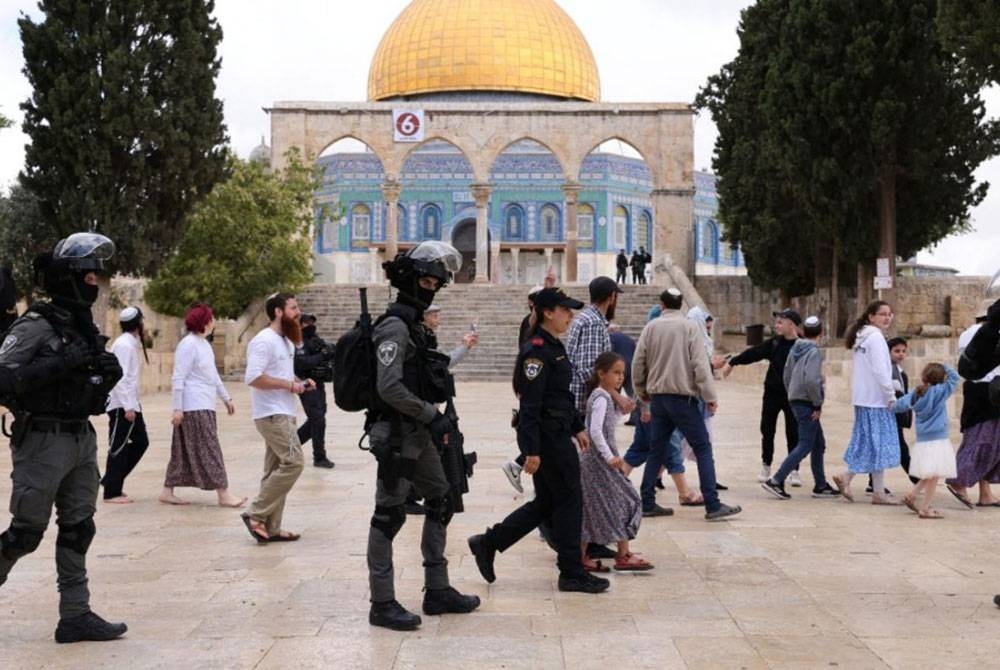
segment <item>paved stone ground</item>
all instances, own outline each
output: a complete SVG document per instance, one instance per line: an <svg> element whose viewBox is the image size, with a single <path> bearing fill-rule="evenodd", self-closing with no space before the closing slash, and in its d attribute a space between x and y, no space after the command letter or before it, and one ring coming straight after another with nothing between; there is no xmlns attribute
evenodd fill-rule
<svg viewBox="0 0 1000 670"><path fill-rule="evenodd" d="M723 500L744 505L744 514L723 524L707 524L698 509L677 508L676 517L647 520L633 546L658 567L651 574L611 574L612 588L600 596L558 593L552 553L532 535L497 559L498 581L490 587L480 578L464 541L521 503L498 468L516 450L508 421L513 401L507 384L462 384L459 388L463 430L481 458L466 511L452 521L448 554L454 586L484 598L480 611L466 616L425 617L421 631L403 634L369 627L364 547L372 505L374 463L355 447L359 418L332 411L329 434L336 470L307 468L288 500L286 527L304 533L299 543L256 546L234 511L216 508L213 493L179 489L194 505L175 508L156 502L169 450L169 394L159 394L144 401L153 444L125 488L138 502L127 506L100 505L90 568L94 609L131 627L119 642L58 645L52 641L57 602L53 568L54 528L48 532L40 549L20 563L0 592L0 667L9 668L517 668L940 668L975 662L993 668L1000 653L1000 613L990 602L1000 587L998 509L965 511L941 488L937 502L947 519L925 522L903 509L809 498L810 477L788 502L767 497L757 483L759 389L723 382L716 455L721 480L732 488ZM262 445L248 417L248 394L242 385L231 383L239 414L218 419L233 492L253 495L262 461ZM412 610L420 607L422 578L418 545L420 524L411 520L396 539L398 598ZM837 471L850 428L850 407L829 407L824 419L829 441L828 470ZM902 492L905 480L898 470L888 477L889 487ZM0 497L9 497L9 478L0 476ZM675 500L670 489L660 494L662 504ZM105 421L97 425L104 443Z"/></svg>

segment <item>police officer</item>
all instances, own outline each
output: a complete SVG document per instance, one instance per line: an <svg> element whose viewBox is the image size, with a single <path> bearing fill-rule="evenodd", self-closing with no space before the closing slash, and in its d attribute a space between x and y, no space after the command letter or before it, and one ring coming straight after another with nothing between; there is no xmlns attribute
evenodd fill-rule
<svg viewBox="0 0 1000 670"><path fill-rule="evenodd" d="M304 312L300 317L303 341L302 346L297 348L294 359L295 373L301 379L313 378L317 388L300 394L300 400L307 419L298 429L299 442L304 445L307 441L312 440L313 462L315 467L332 468L336 465L328 459L325 447L326 417L327 408L326 389L323 377L314 371L331 358L332 352L330 345L317 335L316 316Z"/></svg>
<svg viewBox="0 0 1000 670"><path fill-rule="evenodd" d="M114 253L114 243L97 233L77 233L59 241L52 253L36 258L35 270L52 302L35 303L15 322L0 348L0 395L15 417L12 429L12 518L10 526L0 537L0 585L4 582L16 561L38 548L55 503L58 529L55 554L60 600L60 619L54 637L60 643L88 640L110 640L126 633L125 623L109 623L90 610L85 559L96 529L93 519L99 483L96 434L87 417L104 413L109 393L123 374L114 354L104 351L105 338L99 335L90 310L98 295L97 274L104 270L104 262Z"/></svg>
<svg viewBox="0 0 1000 670"><path fill-rule="evenodd" d="M559 336L566 332L573 317L572 310L584 307L583 303L571 298L558 288L546 288L536 294L534 301L538 325L533 335L521 349L515 365L514 389L521 399L517 432L519 446L525 456L524 472L533 475L535 498L521 506L500 523L481 534L470 537L468 542L482 576L491 583L496 579L494 568L495 553L509 548L544 521L549 523L558 556L558 590L597 593L608 589L609 581L584 571L581 556L582 496L578 451L572 440L574 434L581 449L589 449L589 439L569 387L573 369Z"/></svg>
<svg viewBox="0 0 1000 670"><path fill-rule="evenodd" d="M392 541L406 520L404 505L411 485L425 501L425 513L421 544L425 574L424 614L469 613L480 605L479 597L463 595L450 586L445 556L446 528L454 512L447 481L434 440L441 444L454 425L437 407L455 393L448 368L449 358L432 348L421 320L424 312L432 303L436 293L461 267L461 255L451 245L438 241L426 241L382 265L392 286L398 289L397 299L375 325L373 338L376 355L378 409L369 433L371 450L379 462L375 509L371 522L367 552L371 595L370 624L398 630L416 630L422 619L404 608L395 600Z"/></svg>

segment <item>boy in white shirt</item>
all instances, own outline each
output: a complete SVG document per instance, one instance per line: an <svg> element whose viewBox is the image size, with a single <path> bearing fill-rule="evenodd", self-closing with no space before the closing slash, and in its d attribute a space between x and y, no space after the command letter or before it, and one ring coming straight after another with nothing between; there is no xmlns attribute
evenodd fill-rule
<svg viewBox="0 0 1000 670"><path fill-rule="evenodd" d="M141 459L149 445L148 437L139 399L140 374L141 370L140 349L146 355L142 339L144 334L143 315L139 307L129 306L121 311L119 321L123 332L112 344L111 351L116 355L124 375L110 393L107 410L109 417L109 448L105 474L101 481L104 490L103 499L107 503L125 504L133 502L123 491L124 481Z"/></svg>

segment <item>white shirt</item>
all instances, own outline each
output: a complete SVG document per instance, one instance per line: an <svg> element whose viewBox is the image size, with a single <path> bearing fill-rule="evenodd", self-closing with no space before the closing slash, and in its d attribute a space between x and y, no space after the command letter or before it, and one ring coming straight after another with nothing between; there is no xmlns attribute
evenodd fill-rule
<svg viewBox="0 0 1000 670"><path fill-rule="evenodd" d="M112 344L111 351L117 358L123 372L123 376L110 393L107 407L108 411L119 409L130 410L140 412L139 387L141 362L139 352L141 344L137 336L130 333L123 333Z"/></svg>
<svg viewBox="0 0 1000 670"><path fill-rule="evenodd" d="M293 363L294 353L294 345L286 338L267 326L255 336L248 345L245 381L248 385L262 375L291 381L295 380ZM256 419L276 415L296 416L297 408L297 396L288 389L261 390L250 386L252 418Z"/></svg>
<svg viewBox="0 0 1000 670"><path fill-rule="evenodd" d="M960 336L958 340L958 352L960 355L972 340L974 336L982 326L982 323L977 323L965 330ZM989 383L1000 374L1000 366L999 366L983 377L974 381L978 383Z"/></svg>
<svg viewBox="0 0 1000 670"><path fill-rule="evenodd" d="M206 339L190 332L181 340L176 349L172 381L173 409L182 411L215 410L217 397L228 403L230 397L218 373L212 346Z"/></svg>
<svg viewBox="0 0 1000 670"><path fill-rule="evenodd" d="M853 356L852 402L853 406L876 408L887 408L895 398L891 369L892 364L886 339L881 330L871 325L865 325L858 332Z"/></svg>

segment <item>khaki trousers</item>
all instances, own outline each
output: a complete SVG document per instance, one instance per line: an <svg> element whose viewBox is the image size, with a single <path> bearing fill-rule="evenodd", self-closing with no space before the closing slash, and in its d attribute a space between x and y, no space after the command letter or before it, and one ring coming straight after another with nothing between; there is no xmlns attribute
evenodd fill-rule
<svg viewBox="0 0 1000 670"><path fill-rule="evenodd" d="M264 439L266 445L264 471L259 492L247 512L251 518L265 523L267 532L271 536L275 535L281 530L283 511L287 495L303 470L303 457L301 444L297 435L295 417L284 415L273 415L254 420L257 431Z"/></svg>

